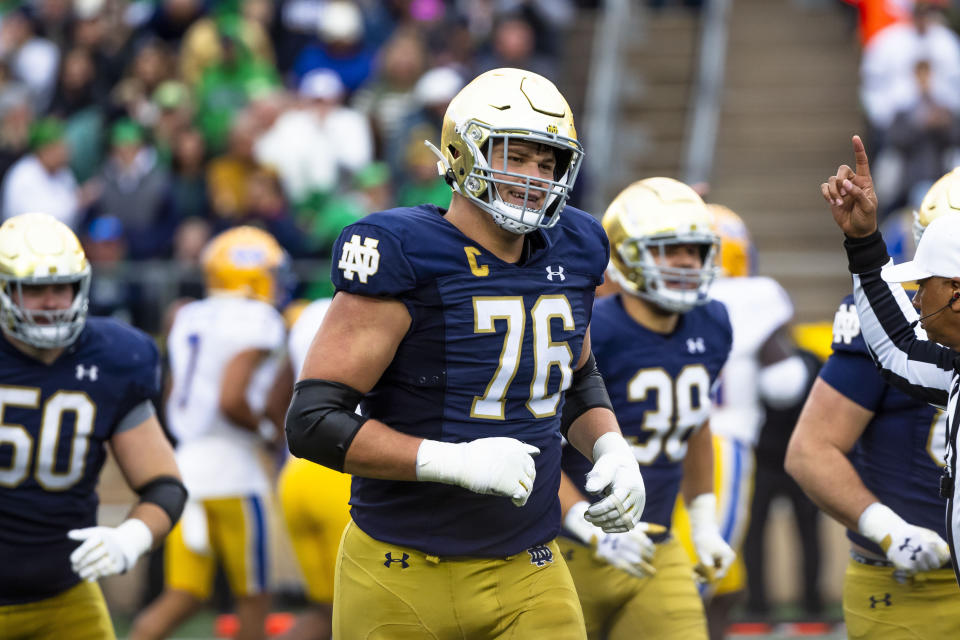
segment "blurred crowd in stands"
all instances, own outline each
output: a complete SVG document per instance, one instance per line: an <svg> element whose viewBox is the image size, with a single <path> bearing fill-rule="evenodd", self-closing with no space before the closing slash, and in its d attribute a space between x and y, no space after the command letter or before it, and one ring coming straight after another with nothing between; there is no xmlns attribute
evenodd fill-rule
<svg viewBox="0 0 960 640"><path fill-rule="evenodd" d="M960 162L960 37L950 23L956 9L948 0L920 0L892 2L888 0L844 0L858 8L862 52L860 72L860 97L867 124L877 184L884 207L881 216L886 217L902 208L912 213L934 181Z"/></svg>
<svg viewBox="0 0 960 640"><path fill-rule="evenodd" d="M469 78L499 66L527 67L556 81L562 32L572 23L579 3L571 0L0 0L0 210L4 219L31 210L51 213L79 232L94 266L93 313L119 315L152 332L161 327L152 305L140 303L157 292L144 290L146 275L159 258L189 274L207 238L236 224L256 224L272 232L294 259L329 260L329 250L342 227L374 210L424 203L448 204L450 193L424 140L438 141L445 106ZM323 294L326 274L318 275L306 296ZM131 261L149 261L131 279ZM178 285L177 294L199 293L187 285ZM155 276L170 279L168 268Z"/></svg>
<svg viewBox="0 0 960 640"><path fill-rule="evenodd" d="M448 100L475 74L499 66L525 67L562 83L564 37L581 7L597 7L599 0L0 0L0 217L31 211L49 211L80 234L96 270L93 313L118 315L153 333L161 328L152 299L171 295L170 268L180 275L174 294L198 294L199 279L190 280L201 248L212 234L235 224L258 224L273 233L294 259L326 261L339 229L372 210L430 202L445 206L451 196L423 139L436 141ZM858 11L862 52L860 91L884 212L909 244L908 224L889 214L913 208L931 183L960 160L960 38L950 23L950 0L843 0ZM320 268L298 292L308 298L330 292ZM647 6L700 8L700 0L648 0ZM157 260L168 260L166 269L154 270ZM127 265L148 260L139 271Z"/></svg>

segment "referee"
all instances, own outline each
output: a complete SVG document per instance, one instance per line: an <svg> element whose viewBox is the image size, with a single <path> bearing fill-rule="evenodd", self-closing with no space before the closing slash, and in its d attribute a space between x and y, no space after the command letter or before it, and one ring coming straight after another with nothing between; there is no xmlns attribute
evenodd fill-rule
<svg viewBox="0 0 960 640"><path fill-rule="evenodd" d="M956 544L960 539L960 483L956 483L956 449L958 425L957 397L960 386L960 216L947 215L935 219L927 227L918 245L914 261L893 265L877 225L877 203L865 148L859 136L853 136L855 170L844 164L821 187L821 193L829 205L835 221L845 235L844 245L853 279L855 298L863 335L885 379L916 398L948 409L945 476L941 479L941 496L947 499L946 528L952 566L960 583ZM941 554L929 540L907 540L917 555ZM899 283L916 280L919 287L912 304Z"/></svg>

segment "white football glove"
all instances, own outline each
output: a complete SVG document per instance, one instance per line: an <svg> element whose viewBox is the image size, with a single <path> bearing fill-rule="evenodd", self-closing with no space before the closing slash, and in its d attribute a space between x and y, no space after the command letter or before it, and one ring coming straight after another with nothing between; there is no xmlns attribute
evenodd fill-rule
<svg viewBox="0 0 960 640"><path fill-rule="evenodd" d="M881 547L885 553L888 560L899 570L910 576L918 572L938 569L950 560L949 546L935 531L909 524L888 507L879 502L874 502L866 508L860 516L858 526L860 533Z"/></svg>
<svg viewBox="0 0 960 640"><path fill-rule="evenodd" d="M712 582L725 576L736 557L736 553L723 538L716 521L716 497L712 492L702 494L693 499L687 508L691 525L692 539L698 560L695 573L698 580L704 582Z"/></svg>
<svg viewBox="0 0 960 640"><path fill-rule="evenodd" d="M657 572L652 563L655 555L655 543L645 534L650 533L655 534L664 533L667 529L660 525L641 522L628 532L608 534L585 520L584 516L589 506L588 501L582 501L571 507L564 519L564 527L576 536L579 540L592 547L597 558L638 578L652 576Z"/></svg>
<svg viewBox="0 0 960 640"><path fill-rule="evenodd" d="M153 535L145 523L137 518L130 518L116 527L98 526L68 531L68 537L73 540L83 541L70 555L72 569L83 579L89 582L94 582L100 578L126 572L134 566L138 558L151 548L153 541Z"/></svg>
<svg viewBox="0 0 960 640"><path fill-rule="evenodd" d="M506 437L491 437L460 443L448 443L424 439L418 450L416 469L418 480L457 485L476 493L506 496L518 507L525 505L533 488L536 472L533 456L540 454L538 448L515 439Z"/></svg>
<svg viewBox="0 0 960 640"><path fill-rule="evenodd" d="M594 494L602 493L605 497L588 508L584 516L587 521L599 527L606 533L616 533L628 531L640 522L646 499L644 483L633 450L620 433L608 432L599 437L594 444L593 452L594 466L587 475L585 488L587 492Z"/></svg>

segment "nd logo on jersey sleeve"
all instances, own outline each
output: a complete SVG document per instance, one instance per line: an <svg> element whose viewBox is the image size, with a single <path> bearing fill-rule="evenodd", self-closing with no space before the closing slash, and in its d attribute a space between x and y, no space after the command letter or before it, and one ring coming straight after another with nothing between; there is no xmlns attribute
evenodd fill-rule
<svg viewBox="0 0 960 640"><path fill-rule="evenodd" d="M380 263L379 240L372 237L361 238L359 234L352 234L348 242L343 243L340 257L337 267L342 272L344 279L353 280L356 276L360 283L367 283L369 277L377 273Z"/></svg>

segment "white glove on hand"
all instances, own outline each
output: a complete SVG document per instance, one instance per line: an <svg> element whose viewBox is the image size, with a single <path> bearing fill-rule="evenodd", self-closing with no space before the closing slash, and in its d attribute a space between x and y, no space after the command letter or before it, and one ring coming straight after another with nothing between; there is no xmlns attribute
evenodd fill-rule
<svg viewBox="0 0 960 640"><path fill-rule="evenodd" d="M606 533L616 533L628 531L640 522L646 499L645 488L638 464L630 446L619 433L610 432L602 435L596 440L593 450L594 467L587 473L585 489L590 493L596 494L602 493L605 497L588 508L584 517L589 522L599 527Z"/></svg>
<svg viewBox="0 0 960 640"><path fill-rule="evenodd" d="M666 528L660 525L641 522L628 532L608 534L585 520L584 516L589 506L589 502L583 501L571 507L564 519L564 527L583 542L593 547L596 557L605 562L638 578L642 578L654 575L656 570L652 563L655 555L655 543L645 534L650 533L656 534L665 532Z"/></svg>
<svg viewBox="0 0 960 640"><path fill-rule="evenodd" d="M888 507L879 502L874 502L866 508L860 516L858 526L860 533L870 540L879 545L896 568L910 575L920 572L938 569L950 560L949 546L935 531L909 524Z"/></svg>
<svg viewBox="0 0 960 640"><path fill-rule="evenodd" d="M729 546L720 533L716 520L716 496L712 493L705 493L695 497L687 507L691 525L692 539L698 560L695 573L699 581L712 582L725 576L736 557L735 551Z"/></svg>
<svg viewBox="0 0 960 640"><path fill-rule="evenodd" d="M153 535L145 523L137 518L130 518L115 528L100 526L72 530L68 532L68 537L73 540L83 541L70 555L72 569L83 579L89 582L95 582L99 578L126 572L134 566L138 558L149 550L153 542Z"/></svg>
<svg viewBox="0 0 960 640"><path fill-rule="evenodd" d="M416 469L418 481L431 481L457 485L476 493L510 497L515 506L521 507L525 505L533 488L536 472L533 457L541 453L538 448L515 439L506 437L490 437L463 443L448 443L425 439L418 449Z"/></svg>

